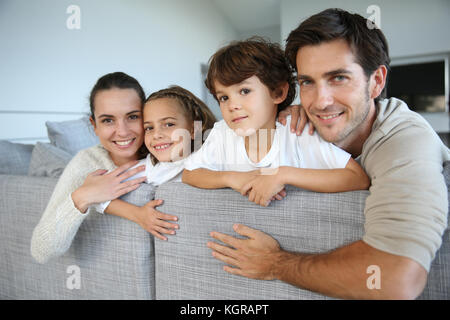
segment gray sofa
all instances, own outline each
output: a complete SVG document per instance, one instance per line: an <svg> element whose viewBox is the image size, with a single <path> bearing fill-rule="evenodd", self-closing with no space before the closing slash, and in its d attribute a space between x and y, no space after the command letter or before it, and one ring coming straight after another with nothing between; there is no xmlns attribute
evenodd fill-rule
<svg viewBox="0 0 450 320"><path fill-rule="evenodd" d="M275 237L284 249L302 252L324 252L360 239L365 231L363 210L368 191L322 194L287 187L288 197L265 208L252 203L231 189L203 190L191 187L178 182L170 182L155 189L149 185L144 185L122 198L137 205L143 205L155 197L165 202L158 210L178 216L180 229L166 241L156 239L133 222L113 216L90 213L81 226L69 250L62 256L42 265L33 260L30 253L30 244L32 232L44 211L58 178L67 162L89 139L77 135L79 144L76 148L72 138L74 129L68 125L56 123L49 128L50 143L38 143L34 145L22 145L0 140L0 299L226 299L240 300L287 299L329 299L324 296L277 281L253 280L229 274L222 270L223 264L212 257L211 251L205 244L212 239L208 234L214 230L234 235L232 224L242 223L261 230ZM448 228L443 237L443 243L433 262L426 287L419 299L450 299L450 240ZM89 133L86 120L71 123L80 126ZM450 180L450 166L446 166L444 172L448 184ZM69 132L64 135L60 133L69 127Z"/></svg>
<svg viewBox="0 0 450 320"><path fill-rule="evenodd" d="M210 239L209 232L213 230L233 234L232 223L243 223L273 235L285 249L306 252L323 252L362 238L364 217L362 213L367 191L332 194L320 194L293 188L287 188L288 196L282 201L278 201L267 208L262 208L250 202L232 190L201 190L176 182L167 183L156 190L146 184L123 198L140 206L155 196L165 201L159 210L179 216L180 230L167 241L156 240L137 225L127 220L112 216L91 213L83 223L69 251L64 255L40 266L30 255L30 242L32 231L38 222L56 183L57 178L2 174L0 180L0 299L243 299L327 299L327 297L277 281L257 281L224 273L221 263L213 258L206 244ZM450 239L447 229L442 246L433 262L426 287L419 299L450 299ZM71 266L76 266L81 284L79 289L67 284L75 273Z"/></svg>

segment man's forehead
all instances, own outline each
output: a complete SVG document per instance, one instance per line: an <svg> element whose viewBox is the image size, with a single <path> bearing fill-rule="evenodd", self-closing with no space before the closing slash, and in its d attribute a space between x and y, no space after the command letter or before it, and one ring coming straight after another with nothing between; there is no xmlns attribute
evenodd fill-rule
<svg viewBox="0 0 450 320"><path fill-rule="evenodd" d="M345 40L333 40L335 41L326 42L316 45L310 45L300 48L297 53L296 63L298 74L309 74L326 73L334 70L343 69L351 70L358 66L356 63L355 57L352 50Z"/></svg>

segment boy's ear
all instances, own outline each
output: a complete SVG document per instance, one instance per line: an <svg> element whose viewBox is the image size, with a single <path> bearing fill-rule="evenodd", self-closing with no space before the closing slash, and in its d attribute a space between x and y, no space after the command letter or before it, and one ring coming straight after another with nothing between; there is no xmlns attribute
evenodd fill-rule
<svg viewBox="0 0 450 320"><path fill-rule="evenodd" d="M283 102L287 97L287 96L289 89L289 83L287 82L286 81L283 85L273 91L273 96L274 102L275 104L279 104Z"/></svg>

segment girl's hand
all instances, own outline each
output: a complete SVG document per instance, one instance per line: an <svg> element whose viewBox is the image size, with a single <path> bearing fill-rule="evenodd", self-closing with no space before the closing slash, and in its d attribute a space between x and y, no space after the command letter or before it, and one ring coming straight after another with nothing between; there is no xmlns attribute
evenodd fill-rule
<svg viewBox="0 0 450 320"><path fill-rule="evenodd" d="M292 133L296 133L299 137L303 131L303 130L308 122L309 126L309 133L311 136L314 132L314 127L312 123L308 118L306 113L304 109L301 105L292 105L289 106L278 114L278 120L281 124L286 125L286 120L287 116L291 115L291 121L290 128Z"/></svg>
<svg viewBox="0 0 450 320"><path fill-rule="evenodd" d="M161 233L173 235L176 233L173 229L179 229L178 224L166 222L169 221L176 221L179 219L175 216L171 215L160 212L154 208L160 205L163 203L163 200L154 200L149 202L143 206L137 208L134 221L139 224L142 228L149 232L156 237L162 240L168 240Z"/></svg>
<svg viewBox="0 0 450 320"><path fill-rule="evenodd" d="M72 198L76 207L82 212L86 212L90 205L107 201L119 198L121 196L138 188L140 184L146 180L146 177L138 178L121 183L125 180L140 172L145 170L145 166L140 166L128 171L126 171L138 163L137 161L133 161L119 167L107 174L107 170L101 169L95 171L89 174L82 185L72 193Z"/></svg>
<svg viewBox="0 0 450 320"><path fill-rule="evenodd" d="M243 186L242 191L242 195L248 195L249 201L254 202L262 206L268 206L274 198L281 200L281 195L285 194L285 186L279 178L278 174L271 175L261 175L256 177Z"/></svg>

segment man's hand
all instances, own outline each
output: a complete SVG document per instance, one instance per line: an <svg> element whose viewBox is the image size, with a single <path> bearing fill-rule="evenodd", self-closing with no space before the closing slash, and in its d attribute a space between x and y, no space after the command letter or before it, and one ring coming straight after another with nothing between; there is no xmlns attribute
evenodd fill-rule
<svg viewBox="0 0 450 320"><path fill-rule="evenodd" d="M314 128L313 124L309 120L306 113L304 109L301 105L292 105L281 111L278 115L278 120L281 124L286 125L286 120L287 116L291 115L291 121L290 128L292 133L296 133L298 136L302 133L305 126L308 121L309 125L309 133L311 136L314 132Z"/></svg>
<svg viewBox="0 0 450 320"><path fill-rule="evenodd" d="M217 259L231 266L224 266L224 270L229 273L254 279L269 280L274 280L273 270L281 250L277 241L268 235L258 230L253 229L243 225L235 224L232 228L239 234L248 237L248 239L238 239L234 237L217 232L210 232L211 236L227 245L226 246L213 242L208 242L207 246L213 250L212 255Z"/></svg>

